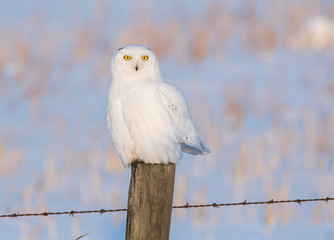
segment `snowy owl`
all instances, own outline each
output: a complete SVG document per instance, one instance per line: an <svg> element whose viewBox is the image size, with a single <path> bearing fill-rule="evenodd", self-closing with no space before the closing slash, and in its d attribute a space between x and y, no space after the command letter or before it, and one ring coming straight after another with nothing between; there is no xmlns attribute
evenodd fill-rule
<svg viewBox="0 0 334 240"><path fill-rule="evenodd" d="M182 94L177 88L163 80L160 74L159 64L155 55L149 48L141 45L128 45L118 49L111 62L111 69L112 81L110 86L107 112L108 127L113 143L121 160L125 166L129 166L133 162L138 160L148 163L177 163L182 157L182 152L188 153L193 155L210 153L210 151L201 140L193 125L188 106Z"/></svg>

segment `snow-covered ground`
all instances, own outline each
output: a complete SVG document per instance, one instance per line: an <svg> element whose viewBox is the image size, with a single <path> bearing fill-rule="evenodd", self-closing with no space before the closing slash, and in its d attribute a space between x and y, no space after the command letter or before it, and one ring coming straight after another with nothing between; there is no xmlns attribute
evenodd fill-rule
<svg viewBox="0 0 334 240"><path fill-rule="evenodd" d="M128 43L143 43L157 53L164 78L180 88L188 100L196 127L213 152L205 158L186 155L177 167L174 197L174 204L191 204L252 201L304 198L333 197L334 162L334 60L331 30L334 5L328 1L290 1L288 5L283 5L277 0L265 4L261 1L236 1L232 4L217 1L180 1L174 2L150 1L140 4L135 1L79 1L57 1L50 3L39 0L23 3L12 1L1 1L0 18L0 215L12 213L121 208L126 207L130 170L124 168L115 153L107 132L106 109L109 83L109 61L117 48ZM334 203L315 203L228 207L201 209L173 210L171 239L334 239ZM0 218L1 239L73 239L88 233L83 239L124 239L126 212L69 216L10 218ZM325 44L314 42L325 38L317 34L327 37Z"/></svg>

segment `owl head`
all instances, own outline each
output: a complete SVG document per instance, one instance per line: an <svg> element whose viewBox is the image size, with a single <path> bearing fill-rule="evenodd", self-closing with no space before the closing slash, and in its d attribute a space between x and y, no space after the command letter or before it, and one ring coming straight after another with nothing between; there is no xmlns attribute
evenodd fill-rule
<svg viewBox="0 0 334 240"><path fill-rule="evenodd" d="M161 79L160 74L159 65L156 57L152 50L147 47L140 45L126 45L126 46L119 48L113 57L111 63L111 71L113 80L128 80L146 78L157 79Z"/></svg>

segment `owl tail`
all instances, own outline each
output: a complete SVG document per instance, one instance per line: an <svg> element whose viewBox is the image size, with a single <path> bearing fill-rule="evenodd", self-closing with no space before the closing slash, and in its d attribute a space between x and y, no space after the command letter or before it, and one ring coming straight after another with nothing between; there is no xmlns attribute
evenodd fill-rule
<svg viewBox="0 0 334 240"><path fill-rule="evenodd" d="M186 153L193 155L199 155L197 154L205 155L209 154L211 152L205 144L199 139L199 144L196 146L191 146L184 143L181 143L181 150Z"/></svg>

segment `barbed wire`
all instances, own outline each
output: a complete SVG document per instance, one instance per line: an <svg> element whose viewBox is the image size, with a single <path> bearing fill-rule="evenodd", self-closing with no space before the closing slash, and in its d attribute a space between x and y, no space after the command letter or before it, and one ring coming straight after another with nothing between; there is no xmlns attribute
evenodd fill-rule
<svg viewBox="0 0 334 240"><path fill-rule="evenodd" d="M218 208L224 206L233 206L252 205L262 205L266 204L267 205L285 203L298 203L300 206L302 202L317 202L321 201L325 202L332 201L334 200L334 198L330 197L325 197L327 198L304 199L284 200L276 200L272 199L268 201L261 201L247 202L247 200L243 201L244 202L226 203L215 203L207 204L191 205L187 204L179 206L173 206L173 208L194 208L213 207Z"/></svg>
<svg viewBox="0 0 334 240"><path fill-rule="evenodd" d="M276 200L272 199L267 201L259 201L247 202L247 200L242 202L224 203L197 204L197 205L193 204L189 204L188 202L184 205L176 205L172 207L173 209L192 208L206 208L210 207L217 208L225 206L234 206L257 205L267 205L287 203L296 203L300 205L304 202L326 202L333 201L334 197L326 197L324 198L305 199L283 200ZM95 210L73 211L74 210L69 211L59 212L52 212L30 213L22 213L18 212L12 214L0 215L0 218L14 218L19 217L40 216L63 215L71 215L73 218L75 214L81 214L100 213L100 215L109 212L124 212L128 210L125 207L120 209L112 209L104 210L106 209Z"/></svg>

